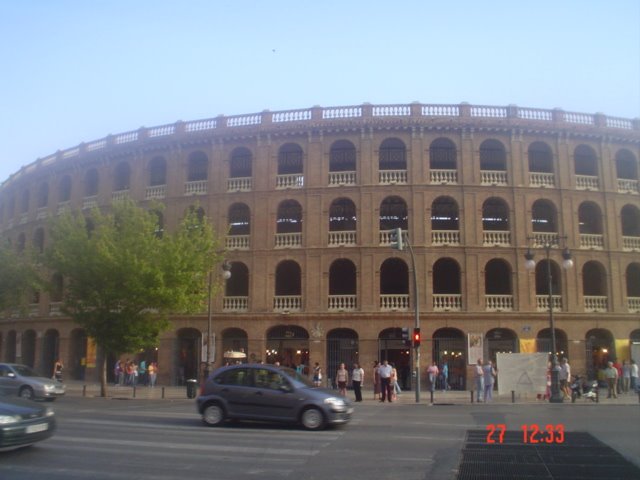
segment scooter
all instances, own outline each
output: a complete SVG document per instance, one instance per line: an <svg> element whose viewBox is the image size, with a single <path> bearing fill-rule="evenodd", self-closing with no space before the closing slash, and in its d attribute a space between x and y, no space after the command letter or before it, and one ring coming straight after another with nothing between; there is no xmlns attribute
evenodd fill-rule
<svg viewBox="0 0 640 480"><path fill-rule="evenodd" d="M597 400L597 395L598 383L596 379L590 382L583 381L580 376L575 376L574 380L570 386L571 390L571 399L574 404L577 398L583 398L586 400L590 400L594 402Z"/></svg>

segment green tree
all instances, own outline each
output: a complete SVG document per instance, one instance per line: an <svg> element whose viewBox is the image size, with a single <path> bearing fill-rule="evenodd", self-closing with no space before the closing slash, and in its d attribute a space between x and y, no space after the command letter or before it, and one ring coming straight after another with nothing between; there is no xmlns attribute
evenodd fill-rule
<svg viewBox="0 0 640 480"><path fill-rule="evenodd" d="M101 395L106 397L106 359L109 352L133 352L156 345L160 333L169 327L169 314L200 312L207 294L208 271L219 262L219 245L215 233L204 217L193 208L174 232L159 232L158 227L158 216L154 209L148 210L137 206L131 201L116 202L106 214L95 208L87 217L80 213L62 215L53 220L50 231L51 245L45 253L44 262L49 269L62 274L65 283L62 311L85 329L88 335L94 339L102 355L101 370Z"/></svg>
<svg viewBox="0 0 640 480"><path fill-rule="evenodd" d="M0 241L0 312L6 309L20 307L25 309L29 291L39 288L34 268L32 253L25 250L18 255L16 251L8 242Z"/></svg>

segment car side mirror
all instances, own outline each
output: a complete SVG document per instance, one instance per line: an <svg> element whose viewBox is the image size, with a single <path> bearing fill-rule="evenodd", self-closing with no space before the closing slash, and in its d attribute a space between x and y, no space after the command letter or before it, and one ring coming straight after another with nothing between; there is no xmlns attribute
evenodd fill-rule
<svg viewBox="0 0 640 480"><path fill-rule="evenodd" d="M15 373L11 372L8 372L6 376L10 378L16 378L16 377Z"/></svg>
<svg viewBox="0 0 640 480"><path fill-rule="evenodd" d="M291 386L284 384L279 386L278 390L283 391L281 392L289 393L293 390Z"/></svg>

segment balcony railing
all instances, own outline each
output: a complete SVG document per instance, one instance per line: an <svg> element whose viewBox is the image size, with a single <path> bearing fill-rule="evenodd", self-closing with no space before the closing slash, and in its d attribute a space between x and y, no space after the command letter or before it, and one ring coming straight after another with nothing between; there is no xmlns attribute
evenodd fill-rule
<svg viewBox="0 0 640 480"><path fill-rule="evenodd" d="M227 182L227 192L246 192L251 191L252 187L252 177L237 177L235 178L229 178Z"/></svg>
<svg viewBox="0 0 640 480"><path fill-rule="evenodd" d="M601 234L580 234L580 249L593 249L602 250L604 247L604 236Z"/></svg>
<svg viewBox="0 0 640 480"><path fill-rule="evenodd" d="M275 248L298 248L302 246L302 233L297 232L295 233L281 233L275 235Z"/></svg>
<svg viewBox="0 0 640 480"><path fill-rule="evenodd" d="M125 190L113 191L112 194L112 201L116 202L117 201L121 201L126 199L129 198L129 189L123 189Z"/></svg>
<svg viewBox="0 0 640 480"><path fill-rule="evenodd" d="M627 179L623 179L617 178L618 190L619 193L630 193L637 194L640 192L638 180Z"/></svg>
<svg viewBox="0 0 640 480"><path fill-rule="evenodd" d="M447 169L430 169L430 183L441 184L458 184L457 174L457 170Z"/></svg>
<svg viewBox="0 0 640 480"><path fill-rule="evenodd" d="M185 183L185 195L203 195L207 194L207 186L208 180L199 180L197 181L190 181Z"/></svg>
<svg viewBox="0 0 640 480"><path fill-rule="evenodd" d="M433 311L460 311L462 308L462 294L433 294Z"/></svg>
<svg viewBox="0 0 640 480"><path fill-rule="evenodd" d="M502 186L507 185L507 171L496 171L483 170L481 173L481 185Z"/></svg>
<svg viewBox="0 0 640 480"><path fill-rule="evenodd" d="M250 246L250 235L227 235L225 245L227 250L249 250Z"/></svg>
<svg viewBox="0 0 640 480"><path fill-rule="evenodd" d="M408 294L380 294L380 311L409 311L409 303L410 303Z"/></svg>
<svg viewBox="0 0 640 480"><path fill-rule="evenodd" d="M551 245L553 247L557 247L559 240L559 236L557 232L532 232L532 239L533 247L543 247L547 245Z"/></svg>
<svg viewBox="0 0 640 480"><path fill-rule="evenodd" d="M608 308L608 298L605 296L588 296L584 295L584 302L585 312L607 312Z"/></svg>
<svg viewBox="0 0 640 480"><path fill-rule="evenodd" d="M581 190L599 190L599 181L597 176L579 175L575 175L576 181L576 189Z"/></svg>
<svg viewBox="0 0 640 480"><path fill-rule="evenodd" d="M485 305L486 311L492 311L496 312L505 311L512 311L514 303L513 299L513 295L485 295Z"/></svg>
<svg viewBox="0 0 640 480"><path fill-rule="evenodd" d="M281 174L277 175L276 180L276 189L301 188L303 188L304 184L304 175L300 173L301 174Z"/></svg>
<svg viewBox="0 0 640 480"><path fill-rule="evenodd" d="M98 206L98 198L95 194L94 196L87 196L83 198L83 200L82 209L85 210L95 208Z"/></svg>
<svg viewBox="0 0 640 480"><path fill-rule="evenodd" d="M248 311L249 296L224 296L223 299L223 311L228 312L244 312Z"/></svg>
<svg viewBox="0 0 640 480"><path fill-rule="evenodd" d="M328 300L328 311L353 311L357 309L357 295L329 295Z"/></svg>
<svg viewBox="0 0 640 480"><path fill-rule="evenodd" d="M448 245L460 245L460 234L459 230L432 230L432 234L431 236L433 245L447 246Z"/></svg>
<svg viewBox="0 0 640 480"><path fill-rule="evenodd" d="M406 184L408 178L406 170L379 170L379 183L385 185L402 184Z"/></svg>
<svg viewBox="0 0 640 480"><path fill-rule="evenodd" d="M332 247L345 246L356 246L356 231L329 231L328 246Z"/></svg>
<svg viewBox="0 0 640 480"><path fill-rule="evenodd" d="M298 312L302 310L302 295L291 295L289 296L274 296L273 308L275 312Z"/></svg>
<svg viewBox="0 0 640 480"><path fill-rule="evenodd" d="M356 185L356 171L343 171L341 172L329 172L328 186L335 186Z"/></svg>
<svg viewBox="0 0 640 480"><path fill-rule="evenodd" d="M627 297L627 301L628 311L631 313L640 313L640 297Z"/></svg>
<svg viewBox="0 0 640 480"><path fill-rule="evenodd" d="M483 231L483 246L511 246L511 238L510 231Z"/></svg>
<svg viewBox="0 0 640 480"><path fill-rule="evenodd" d="M145 199L148 200L157 199L161 199L165 198L166 194L166 185L157 185L155 186L150 186L146 187L145 192Z"/></svg>
<svg viewBox="0 0 640 480"><path fill-rule="evenodd" d="M50 302L49 305L49 315L52 316L58 316L62 315L61 306L62 306L62 302Z"/></svg>
<svg viewBox="0 0 640 480"><path fill-rule="evenodd" d="M529 175L529 182L530 186L535 187L555 187L555 177L554 173L530 172Z"/></svg>
<svg viewBox="0 0 640 480"><path fill-rule="evenodd" d="M623 249L626 251L636 251L640 250L640 236L623 236Z"/></svg>
<svg viewBox="0 0 640 480"><path fill-rule="evenodd" d="M58 215L61 215L62 213L69 212L71 209L71 203L68 199L67 201L63 201L58 203L57 212Z"/></svg>
<svg viewBox="0 0 640 480"><path fill-rule="evenodd" d="M536 295L536 303L537 311L542 312L549 312L549 295ZM553 311L558 312L562 311L562 295L552 295Z"/></svg>

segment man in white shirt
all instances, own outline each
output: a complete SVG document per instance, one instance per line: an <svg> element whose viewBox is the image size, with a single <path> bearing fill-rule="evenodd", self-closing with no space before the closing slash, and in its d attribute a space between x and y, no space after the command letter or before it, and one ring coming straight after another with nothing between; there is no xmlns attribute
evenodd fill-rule
<svg viewBox="0 0 640 480"><path fill-rule="evenodd" d="M566 398L571 398L571 391L569 386L571 379L571 374L570 363L569 365L568 360L565 356L562 360L561 367L559 373L559 378L560 388Z"/></svg>
<svg viewBox="0 0 640 480"><path fill-rule="evenodd" d="M384 360L381 366L379 366L378 371L380 376L381 384L381 389L382 397L380 401L384 402L387 398L389 402L392 402L392 394L390 382L390 379L392 371L392 367L389 365L387 360Z"/></svg>

